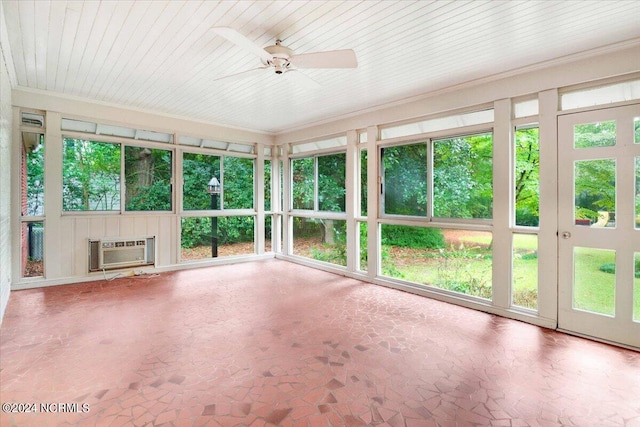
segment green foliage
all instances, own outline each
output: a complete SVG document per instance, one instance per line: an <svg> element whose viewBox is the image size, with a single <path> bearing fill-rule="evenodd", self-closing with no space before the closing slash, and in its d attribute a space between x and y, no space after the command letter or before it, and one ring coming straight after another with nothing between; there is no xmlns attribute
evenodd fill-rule
<svg viewBox="0 0 640 427"><path fill-rule="evenodd" d="M172 151L137 147L125 146L125 180L126 184L125 207L126 211L171 211L172 199L171 187L172 165Z"/></svg>
<svg viewBox="0 0 640 427"><path fill-rule="evenodd" d="M615 274L616 270L616 264L614 263L607 263L600 265L599 270L606 273ZM635 259L635 270L634 275L636 278L640 278L640 258Z"/></svg>
<svg viewBox="0 0 640 427"><path fill-rule="evenodd" d="M110 210L120 210L120 165L121 148L119 144L107 143L65 138L63 142L64 146L63 161L63 211Z"/></svg>
<svg viewBox="0 0 640 427"><path fill-rule="evenodd" d="M520 129L516 131L515 136L515 211L516 225L525 226L539 226L539 169L540 165L539 146L539 127L532 128Z"/></svg>
<svg viewBox="0 0 640 427"><path fill-rule="evenodd" d="M212 177L216 177L220 181L220 157L196 153L183 153L183 205L185 210L210 210L212 201L211 196L207 191L207 184ZM215 209L220 209L218 205Z"/></svg>
<svg viewBox="0 0 640 427"><path fill-rule="evenodd" d="M440 229L432 228L397 225L382 224L382 245L415 248L427 248L436 249L445 247L445 240Z"/></svg>
<svg viewBox="0 0 640 427"><path fill-rule="evenodd" d="M315 179L314 164L314 158L312 157L296 159L291 160L292 178L292 205L293 209L313 209L314 205L314 183Z"/></svg>
<svg viewBox="0 0 640 427"><path fill-rule="evenodd" d="M347 255L346 254L346 244L342 243L337 243L332 245L324 244L320 247L314 247L310 248L311 256L317 260L334 264L346 266Z"/></svg>
<svg viewBox="0 0 640 427"><path fill-rule="evenodd" d="M39 139L39 144L26 154L27 182L27 210L24 214L32 216L44 215L44 139L41 135Z"/></svg>
<svg viewBox="0 0 640 427"><path fill-rule="evenodd" d="M616 185L615 181L616 173L616 165L614 160L608 159L599 159L597 160L589 160L579 161L575 163L575 203L576 209L575 218L598 220L598 210L615 212L615 201Z"/></svg>
<svg viewBox="0 0 640 427"><path fill-rule="evenodd" d="M345 208L346 182L346 154L343 153L322 156L318 156L318 210L323 211L345 212Z"/></svg>
<svg viewBox="0 0 640 427"><path fill-rule="evenodd" d="M367 164L368 155L366 149L362 149L360 152L360 166L361 164L360 173L361 199L361 216L367 216L368 191L367 174L368 167Z"/></svg>
<svg viewBox="0 0 640 427"><path fill-rule="evenodd" d="M250 158L245 158L226 156L223 159L223 174L221 182L223 186L224 204L224 209L252 209L254 201L254 160Z"/></svg>
<svg viewBox="0 0 640 427"><path fill-rule="evenodd" d="M574 126L574 148L585 148L609 146L614 146L616 143L616 120L611 121L580 124Z"/></svg>
<svg viewBox="0 0 640 427"><path fill-rule="evenodd" d="M436 287L488 299L492 297L492 289L491 282L473 270L473 263L481 262L483 256L476 251L462 246L455 249L452 244L449 250L440 249L440 255L437 259L437 277L433 284Z"/></svg>
<svg viewBox="0 0 640 427"><path fill-rule="evenodd" d="M439 217L464 218L492 218L493 185L492 148L492 133L484 134L434 141L433 145L434 155L433 179L434 183L433 196L434 216Z"/></svg>
<svg viewBox="0 0 640 427"><path fill-rule="evenodd" d="M382 153L384 172L384 211L388 214L426 216L427 200L427 147L425 143L414 144L383 148Z"/></svg>

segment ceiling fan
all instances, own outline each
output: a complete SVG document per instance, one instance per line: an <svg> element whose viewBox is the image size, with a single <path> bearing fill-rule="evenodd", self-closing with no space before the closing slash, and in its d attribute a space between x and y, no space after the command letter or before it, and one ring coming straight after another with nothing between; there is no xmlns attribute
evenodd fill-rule
<svg viewBox="0 0 640 427"><path fill-rule="evenodd" d="M247 51L252 53L260 58L263 66L214 79L219 80L247 74L257 70L272 69L279 75L293 71L298 71L295 75L304 76L308 82L317 85L318 83L298 69L325 68L357 68L357 60L354 51L350 49L318 52L302 54L297 54L291 49L281 44L281 40L276 40L275 44L262 48L240 33L230 27L213 27L212 31Z"/></svg>

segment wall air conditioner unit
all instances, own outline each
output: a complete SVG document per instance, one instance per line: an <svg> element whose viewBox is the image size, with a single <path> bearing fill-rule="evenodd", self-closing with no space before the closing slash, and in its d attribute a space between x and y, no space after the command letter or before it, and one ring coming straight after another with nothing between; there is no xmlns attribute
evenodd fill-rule
<svg viewBox="0 0 640 427"><path fill-rule="evenodd" d="M89 240L89 272L96 271L150 265L155 264L155 237L136 237L134 238L107 238L96 240Z"/></svg>

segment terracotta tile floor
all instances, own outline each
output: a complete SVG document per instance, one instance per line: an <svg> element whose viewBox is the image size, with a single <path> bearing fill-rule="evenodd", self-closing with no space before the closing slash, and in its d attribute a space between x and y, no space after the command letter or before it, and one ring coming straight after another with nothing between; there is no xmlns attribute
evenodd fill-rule
<svg viewBox="0 0 640 427"><path fill-rule="evenodd" d="M83 426L159 425L170 426L446 426L640 426L640 354L409 294L368 284L278 260L167 273L155 278L131 278L13 292L1 330L1 402L78 403L78 413L1 414L0 424L22 426L72 425ZM80 412L85 403L89 412Z"/></svg>

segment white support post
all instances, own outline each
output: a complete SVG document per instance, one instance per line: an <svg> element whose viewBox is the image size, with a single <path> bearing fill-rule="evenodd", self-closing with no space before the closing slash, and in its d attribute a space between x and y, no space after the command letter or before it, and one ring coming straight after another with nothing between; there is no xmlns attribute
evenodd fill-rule
<svg viewBox="0 0 640 427"><path fill-rule="evenodd" d="M282 157L283 181L282 185L283 191L283 204L282 208L283 212L282 219L282 251L284 255L292 255L292 220L290 216L291 189L292 183L291 183L290 160L289 155L290 145L285 143L282 147Z"/></svg>
<svg viewBox="0 0 640 427"><path fill-rule="evenodd" d="M513 153L511 117L511 99L503 99L494 102L493 160L493 235L492 240L493 244L492 265L492 299L493 305L503 308L509 308L511 304L512 236L510 227L511 223L511 214L513 207L513 165Z"/></svg>
<svg viewBox="0 0 640 427"><path fill-rule="evenodd" d="M254 208L256 212L256 224L254 225L254 229L257 234L254 238L257 254L264 254L265 250L265 212L264 207L265 203L264 176L264 146L261 144L256 144L257 155L255 169L255 187Z"/></svg>
<svg viewBox="0 0 640 427"><path fill-rule="evenodd" d="M558 94L556 89L539 92L539 127L540 164L539 181L540 203L539 207L540 217L540 228L538 236L538 312L541 317L557 321L558 307L558 254L557 243L558 221L558 151L557 126Z"/></svg>
<svg viewBox="0 0 640 427"><path fill-rule="evenodd" d="M59 189L63 188L63 178L62 171L64 149L62 139L61 128L62 118L60 113L47 111L46 116L45 145L45 167L44 171L45 191L45 217L44 244L44 268L47 278L56 278L61 276L62 268L60 247L65 247L67 237L61 233L61 226L62 198Z"/></svg>
<svg viewBox="0 0 640 427"><path fill-rule="evenodd" d="M377 146L378 136L378 130L377 126L371 126L367 128L367 187L368 191L367 206L367 254L368 258L367 267L367 276L372 279L378 277L380 253L378 219L380 214L379 210L380 204L380 187L378 178L380 173L380 163L379 154Z"/></svg>
<svg viewBox="0 0 640 427"><path fill-rule="evenodd" d="M346 225L346 232L347 240L346 244L347 266L347 271L355 271L357 266L358 255L358 240L359 236L357 224L355 217L357 209L358 195L358 158L359 154L358 149L358 133L354 130L347 131L346 172L345 188L346 192L346 212L347 216Z"/></svg>
<svg viewBox="0 0 640 427"><path fill-rule="evenodd" d="M281 168L280 167L281 153L282 147L278 146L272 146L271 177L271 211L274 213L272 217L272 239L271 243L273 252L278 254L282 252L282 212L282 206L281 193L282 183L280 177Z"/></svg>
<svg viewBox="0 0 640 427"><path fill-rule="evenodd" d="M11 254L11 265L12 283L18 283L22 276L22 237L21 233L22 229L21 216L21 184L22 180L21 176L22 152L22 134L20 130L20 125L21 119L19 107L13 107L12 114L12 126L10 146L11 160L10 164L11 170L11 183L3 183L3 185L7 185L11 184L10 199L10 210Z"/></svg>

